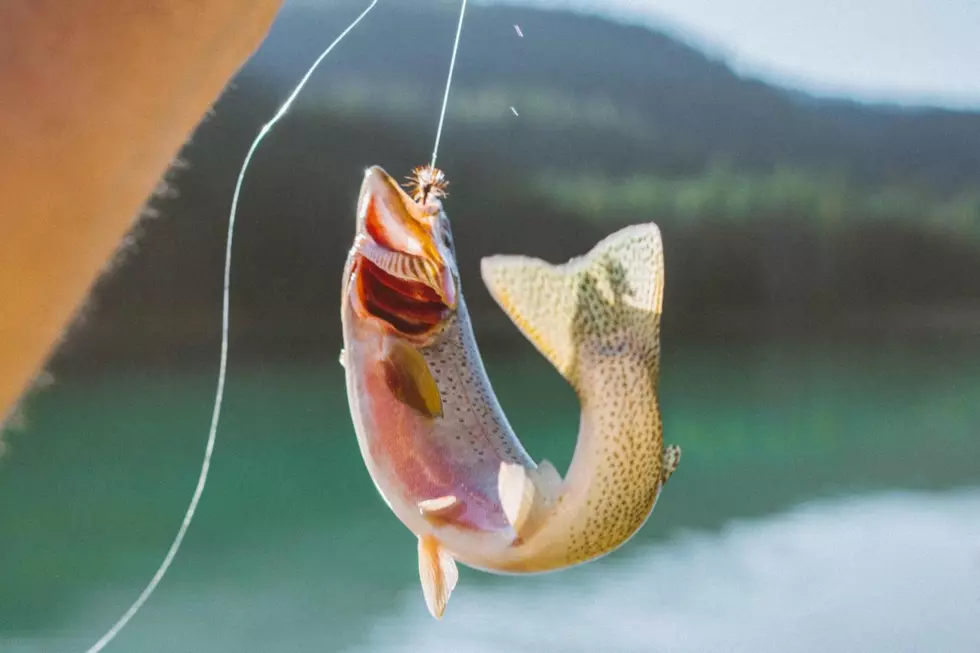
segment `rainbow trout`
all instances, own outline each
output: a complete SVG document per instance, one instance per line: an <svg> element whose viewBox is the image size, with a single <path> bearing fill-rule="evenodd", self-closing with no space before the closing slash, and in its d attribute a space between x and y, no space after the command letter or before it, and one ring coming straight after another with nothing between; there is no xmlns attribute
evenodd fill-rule
<svg viewBox="0 0 980 653"><path fill-rule="evenodd" d="M357 206L356 236L345 266L341 312L345 346L340 358L345 370L350 411L365 465L386 504L418 539L419 570L425 602L433 617L440 618L458 578L456 562L493 573L534 573L560 569L598 558L622 545L644 524L681 456L678 446L664 446L658 400L659 330L663 293L663 258L660 231L654 223L628 227L602 240L587 254L559 266L524 256L492 256L481 261L482 277L492 296L520 330L572 385L581 404L580 428L572 462L564 479L550 462L535 463L516 437L494 394L477 347L459 281L450 224L442 205L444 182L441 171L428 167L416 171L416 191L411 197L379 166L366 171Z"/></svg>

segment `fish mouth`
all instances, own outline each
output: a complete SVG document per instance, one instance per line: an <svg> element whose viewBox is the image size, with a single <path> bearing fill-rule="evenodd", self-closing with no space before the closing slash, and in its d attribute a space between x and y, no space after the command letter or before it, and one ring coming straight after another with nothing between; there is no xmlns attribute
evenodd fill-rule
<svg viewBox="0 0 980 653"><path fill-rule="evenodd" d="M442 232L441 206L436 200L421 204L412 199L382 168L375 166L367 170L362 184L358 206L358 234L353 247L355 283L351 289L351 299L357 313L363 318L376 318L404 337L423 338L439 328L456 311L458 291L453 254Z"/></svg>

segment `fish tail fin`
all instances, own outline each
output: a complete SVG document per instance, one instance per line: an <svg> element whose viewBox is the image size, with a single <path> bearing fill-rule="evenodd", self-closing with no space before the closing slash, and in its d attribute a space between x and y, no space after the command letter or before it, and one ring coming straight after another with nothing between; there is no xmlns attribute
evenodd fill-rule
<svg viewBox="0 0 980 653"><path fill-rule="evenodd" d="M636 346L648 353L656 376L659 353L659 323L662 310L664 282L664 264L661 235L657 225L649 223L627 227L603 239L589 253L558 265L527 256L500 255L484 258L481 263L482 278L490 293L519 329L573 386L580 392L580 360L584 351L613 354L618 346Z"/></svg>

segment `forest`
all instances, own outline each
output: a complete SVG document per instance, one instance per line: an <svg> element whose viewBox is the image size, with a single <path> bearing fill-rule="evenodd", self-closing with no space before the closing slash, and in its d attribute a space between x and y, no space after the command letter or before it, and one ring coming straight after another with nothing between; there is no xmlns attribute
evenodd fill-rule
<svg viewBox="0 0 980 653"><path fill-rule="evenodd" d="M585 252L601 237L628 223L656 221L663 231L667 264L666 339L773 336L817 338L832 332L884 334L909 331L980 330L980 113L875 105L812 96L737 75L720 56L699 49L671 31L625 25L586 15L475 5L468 16L439 162L451 181L445 208L453 221L464 290L482 344L503 347L519 338L481 286L479 258L492 253L526 253L557 262ZM429 159L454 26L455 6L436 4L430 10L392 3L354 34L324 65L293 112L268 137L246 178L235 243L232 301L234 357L335 359L339 341L340 274L353 233L354 207L363 168L377 163L399 178ZM106 276L57 360L71 366L183 361L216 357L225 233L233 184L247 146L318 52L357 13L357 5L340 2L324 8L295 7L284 12L266 43L194 135Z"/></svg>

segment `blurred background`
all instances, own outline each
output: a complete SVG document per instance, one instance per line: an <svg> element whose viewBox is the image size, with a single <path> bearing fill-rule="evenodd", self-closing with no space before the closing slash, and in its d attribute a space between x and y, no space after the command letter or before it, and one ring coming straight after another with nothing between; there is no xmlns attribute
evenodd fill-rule
<svg viewBox="0 0 980 653"><path fill-rule="evenodd" d="M667 441L683 446L684 458L648 524L625 548L601 561L560 574L525 578L496 577L465 569L442 624L429 618L418 586L415 541L378 498L356 450L340 367L340 282L362 170L373 163L400 177L429 159L459 4L453 0L385 1L327 60L294 108L259 149L244 187L234 254L229 382L209 488L173 570L111 650L140 652L363 651L980 651L980 77L976 3L883 2L655 1L477 3L467 14L439 162L451 181L448 199L465 291L486 363L504 408L532 455L568 465L579 412L573 393L494 305L479 279L478 260L491 253L526 253L559 263L625 224L655 220L663 230L667 267L661 388ZM367 4L359 0L292 1L266 41L196 133L50 367L51 382L31 395L0 457L0 652L82 651L115 621L151 576L176 532L200 469L217 372L224 237L233 183L248 145L318 53Z"/></svg>

